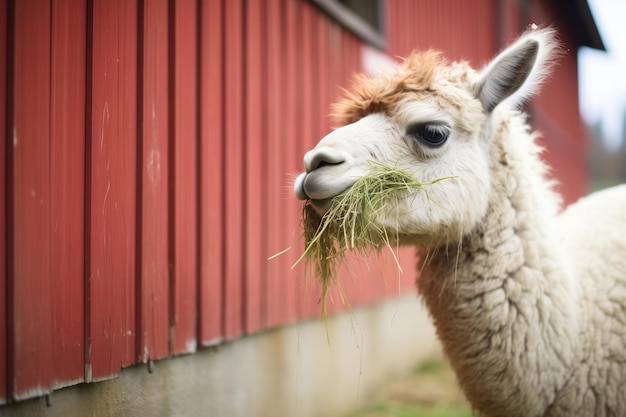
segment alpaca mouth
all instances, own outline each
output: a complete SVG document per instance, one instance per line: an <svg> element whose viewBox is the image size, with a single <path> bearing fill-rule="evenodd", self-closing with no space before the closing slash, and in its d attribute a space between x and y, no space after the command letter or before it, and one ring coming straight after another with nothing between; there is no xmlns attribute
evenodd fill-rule
<svg viewBox="0 0 626 417"><path fill-rule="evenodd" d="M351 183L347 188L343 183L341 188L332 189L331 187L326 186L322 186L320 181L309 173L301 173L296 179L294 183L294 193L297 199L308 201L317 213L322 216L329 210L332 205L333 199L351 187Z"/></svg>

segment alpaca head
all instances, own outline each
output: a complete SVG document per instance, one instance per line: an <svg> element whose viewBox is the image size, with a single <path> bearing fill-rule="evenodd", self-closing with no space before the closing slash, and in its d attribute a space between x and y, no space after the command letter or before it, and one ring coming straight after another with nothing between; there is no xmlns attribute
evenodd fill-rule
<svg viewBox="0 0 626 417"><path fill-rule="evenodd" d="M447 64L435 51L412 55L396 68L376 78L357 77L352 90L335 106L335 115L346 125L328 134L304 158L306 172L299 175L294 184L294 192L299 199L308 200L321 215L329 208L333 198L350 187L370 169L372 161L399 168L414 174L417 179L426 182L449 175L457 178L436 183L428 188L428 197L423 191L389 204L395 205L377 220L392 232L424 245L457 240L470 231L485 216L492 187L491 169L497 133L504 117L536 91L551 62L556 44L552 29L528 31L479 72L475 71L465 63Z"/></svg>

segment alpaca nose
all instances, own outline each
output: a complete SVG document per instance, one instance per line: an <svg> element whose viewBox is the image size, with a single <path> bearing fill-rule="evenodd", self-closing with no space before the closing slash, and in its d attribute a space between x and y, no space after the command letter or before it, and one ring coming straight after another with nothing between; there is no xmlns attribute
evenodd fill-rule
<svg viewBox="0 0 626 417"><path fill-rule="evenodd" d="M342 176L348 165L349 154L327 146L318 147L306 153L304 157L304 163L306 172L299 175L294 182L294 191L297 198L301 200L320 200L332 197L344 190L351 184L345 185L346 179Z"/></svg>
<svg viewBox="0 0 626 417"><path fill-rule="evenodd" d="M304 158L304 163L307 173L309 173L325 166L332 165L338 165L343 163L346 161L346 157L339 152L334 152L329 149L315 149L307 153Z"/></svg>

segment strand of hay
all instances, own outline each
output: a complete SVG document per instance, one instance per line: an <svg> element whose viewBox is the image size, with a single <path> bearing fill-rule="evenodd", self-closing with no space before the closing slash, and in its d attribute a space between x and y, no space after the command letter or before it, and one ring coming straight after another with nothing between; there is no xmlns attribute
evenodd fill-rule
<svg viewBox="0 0 626 417"><path fill-rule="evenodd" d="M351 188L334 198L330 209L322 217L315 211L309 201L304 204L301 218L305 248L304 252L293 266L304 260L308 269L313 271L322 285L322 319L326 318L326 303L330 285L335 281L346 251L353 251L366 256L373 252L379 252L384 246L389 247L395 256L387 230L376 221L388 208L389 204L421 191L425 193L428 201L435 203L430 197L425 187L453 177L444 177L428 182L422 182L406 171L376 162L370 162L371 167L368 173L357 180Z"/></svg>

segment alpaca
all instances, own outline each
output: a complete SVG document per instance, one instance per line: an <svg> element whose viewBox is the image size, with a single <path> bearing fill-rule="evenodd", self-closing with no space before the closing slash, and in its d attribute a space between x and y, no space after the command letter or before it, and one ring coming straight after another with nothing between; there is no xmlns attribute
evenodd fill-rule
<svg viewBox="0 0 626 417"><path fill-rule="evenodd" d="M462 61L449 64L437 52L413 53L404 62L378 77L357 76L353 87L335 107L335 114L345 125L329 133L304 158L306 170L293 183L297 199L308 200L319 214L326 213L334 197L349 188L375 161L404 169L424 181L446 176L457 177L428 187L430 199L420 193L389 203L389 210L377 220L404 245L416 245L424 256L416 286L432 318L445 353L470 404L484 416L626 416L626 185L593 194L559 213L560 202L540 158L541 150L519 106L536 92L560 52L554 30L533 28L525 33L478 72Z"/></svg>

